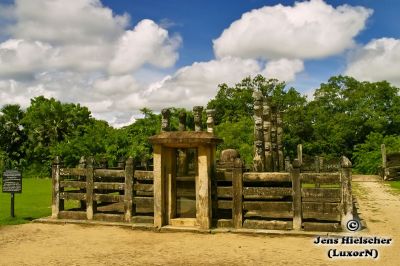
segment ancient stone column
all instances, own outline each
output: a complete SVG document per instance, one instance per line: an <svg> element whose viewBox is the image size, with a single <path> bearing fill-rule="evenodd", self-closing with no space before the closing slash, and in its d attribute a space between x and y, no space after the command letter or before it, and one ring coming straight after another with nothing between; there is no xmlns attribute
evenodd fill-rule
<svg viewBox="0 0 400 266"><path fill-rule="evenodd" d="M166 108L161 110L162 117L161 126L161 130L162 132L169 131L170 129L170 112L169 108Z"/></svg>
<svg viewBox="0 0 400 266"><path fill-rule="evenodd" d="M262 99L263 101L262 93L258 91L254 91L252 97L253 95L254 103L254 120L255 124L254 131L254 149L253 168L260 172L264 171L264 159L265 161L264 152L264 147L263 138L264 140L263 131L263 122L262 118L263 110L263 104ZM260 159L262 163L259 163Z"/></svg>
<svg viewBox="0 0 400 266"><path fill-rule="evenodd" d="M185 131L186 129L186 113L185 111L181 111L179 114L179 131Z"/></svg>
<svg viewBox="0 0 400 266"><path fill-rule="evenodd" d="M264 156L263 147L263 142L258 140L256 141L255 142L256 149L255 154L253 160L253 171L258 172L263 172L265 168L264 165L263 154Z"/></svg>
<svg viewBox="0 0 400 266"><path fill-rule="evenodd" d="M278 152L277 133L277 115L276 108L275 106L271 106L271 142L272 160L272 164L273 168L272 171L279 171L278 162Z"/></svg>
<svg viewBox="0 0 400 266"><path fill-rule="evenodd" d="M208 109L207 111L206 109L207 119L207 132L212 133L214 133L214 120L215 110L213 109Z"/></svg>
<svg viewBox="0 0 400 266"><path fill-rule="evenodd" d="M202 115L203 107L201 106L194 106L193 109L194 120L195 126L195 131L201 131L202 129Z"/></svg>
<svg viewBox="0 0 400 266"><path fill-rule="evenodd" d="M283 171L284 169L284 165L283 146L283 127L282 116L282 112L278 112L277 115L277 139L278 157L278 164L279 168L278 171Z"/></svg>
<svg viewBox="0 0 400 266"><path fill-rule="evenodd" d="M263 108L263 132L264 150L265 164L264 162L265 167L265 171L270 172L274 171L273 170L272 153L271 130L272 126L271 119L271 109L268 103L268 99L264 97Z"/></svg>

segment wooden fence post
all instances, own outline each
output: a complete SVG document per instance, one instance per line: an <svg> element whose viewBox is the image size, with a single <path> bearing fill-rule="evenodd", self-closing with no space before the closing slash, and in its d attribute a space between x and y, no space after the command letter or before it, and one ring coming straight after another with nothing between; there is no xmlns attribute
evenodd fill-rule
<svg viewBox="0 0 400 266"><path fill-rule="evenodd" d="M302 229L302 207L301 190L300 169L301 165L298 159L294 159L290 173L292 181L293 199L293 229L298 230Z"/></svg>
<svg viewBox="0 0 400 266"><path fill-rule="evenodd" d="M233 173L232 179L233 193L233 199L232 216L233 224L234 228L242 228L243 220L243 163L240 158L236 158L234 162L234 168L232 169Z"/></svg>
<svg viewBox="0 0 400 266"><path fill-rule="evenodd" d="M56 156L52 163L52 218L56 219L58 217L60 209L60 160L58 156Z"/></svg>
<svg viewBox="0 0 400 266"><path fill-rule="evenodd" d="M342 201L341 208L341 223L343 230L347 230L346 227L348 221L353 219L353 213L352 190L351 185L352 175L352 164L348 158L344 156L342 156L341 161L341 172L340 170L341 178L341 203Z"/></svg>
<svg viewBox="0 0 400 266"><path fill-rule="evenodd" d="M94 211L93 201L94 183L93 179L94 175L94 160L91 156L87 161L86 178L86 212L88 221L93 219Z"/></svg>
<svg viewBox="0 0 400 266"><path fill-rule="evenodd" d="M132 188L133 186L133 181L134 169L133 158L129 157L126 162L125 167L125 181L124 202L124 218L125 222L131 222L132 218L132 214L133 216L134 214L135 207L133 210L133 194L134 192Z"/></svg>
<svg viewBox="0 0 400 266"><path fill-rule="evenodd" d="M303 156L302 151L302 144L298 144L297 147L297 158L301 167L302 164L302 160Z"/></svg>
<svg viewBox="0 0 400 266"><path fill-rule="evenodd" d="M82 156L79 161L78 168L82 168L82 169L86 168L86 158L83 156ZM86 201L84 200L80 200L80 208L81 210L85 210L86 208ZM84 187L83 190L81 187L80 192L81 193L85 192L85 191ZM80 182L81 180L81 178L83 177L79 177Z"/></svg>

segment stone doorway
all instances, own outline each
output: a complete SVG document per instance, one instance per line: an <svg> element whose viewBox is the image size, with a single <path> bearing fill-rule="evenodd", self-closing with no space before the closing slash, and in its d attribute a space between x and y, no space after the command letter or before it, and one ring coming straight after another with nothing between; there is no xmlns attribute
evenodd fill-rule
<svg viewBox="0 0 400 266"><path fill-rule="evenodd" d="M196 180L198 176L197 161L197 149L192 148L188 148L184 149L182 148L176 150L177 162L177 172L175 181L176 191L176 216L171 218L196 218Z"/></svg>
<svg viewBox="0 0 400 266"><path fill-rule="evenodd" d="M216 144L222 141L211 133L199 131L200 132L177 131L175 132L162 132L158 135L150 137L150 141L153 145L154 155L154 226L161 227L167 225L197 227L201 229L209 229L211 226L212 215L211 206L211 181L215 173L215 156ZM180 158L176 155L181 150L187 150L189 155L193 152L192 168L188 162L188 175L184 175L180 166ZM186 182L188 196L193 195L193 187L196 195L189 197L190 201L187 201L179 192L185 191L183 183Z"/></svg>

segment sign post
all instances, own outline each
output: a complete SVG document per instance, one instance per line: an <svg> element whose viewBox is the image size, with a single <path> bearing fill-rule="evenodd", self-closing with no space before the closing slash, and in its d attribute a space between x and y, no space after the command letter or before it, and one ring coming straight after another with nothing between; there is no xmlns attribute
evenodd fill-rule
<svg viewBox="0 0 400 266"><path fill-rule="evenodd" d="M11 217L15 217L14 207L15 199L15 193L21 193L22 191L22 177L21 173L17 170L7 170L3 172L2 192L5 193L11 193L11 206L10 210L11 214Z"/></svg>

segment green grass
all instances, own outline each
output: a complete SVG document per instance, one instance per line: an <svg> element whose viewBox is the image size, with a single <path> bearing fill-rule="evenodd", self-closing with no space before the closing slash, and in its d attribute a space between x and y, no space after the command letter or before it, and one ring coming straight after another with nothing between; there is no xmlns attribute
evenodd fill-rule
<svg viewBox="0 0 400 266"><path fill-rule="evenodd" d="M22 194L15 193L15 216L13 219L10 214L10 209L11 197L10 193L2 193L0 189L0 225L18 224L25 223L37 218L48 216L51 214L51 179L24 178L22 182ZM2 182L1 178L0 182Z"/></svg>
<svg viewBox="0 0 400 266"><path fill-rule="evenodd" d="M388 182L391 187L397 189L400 193L400 181L388 181L387 184Z"/></svg>

